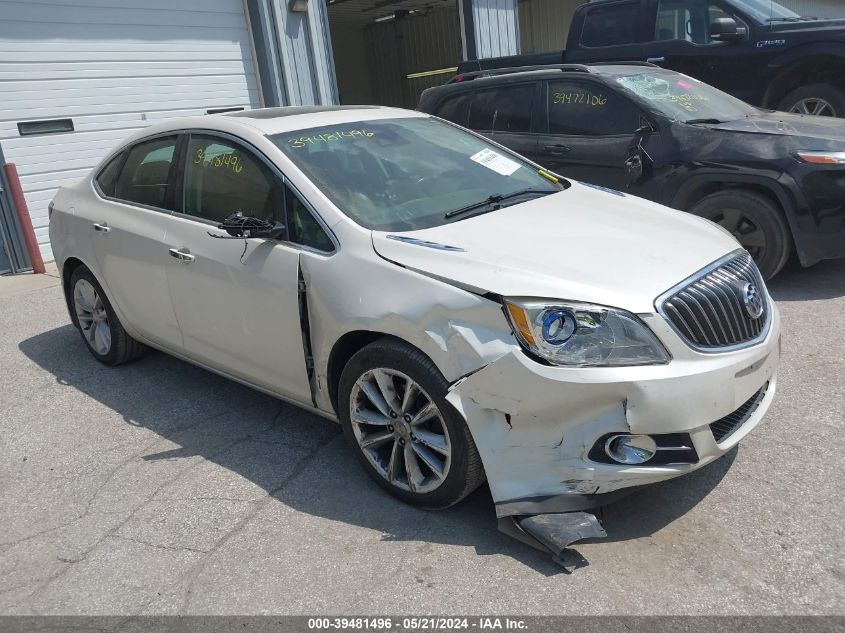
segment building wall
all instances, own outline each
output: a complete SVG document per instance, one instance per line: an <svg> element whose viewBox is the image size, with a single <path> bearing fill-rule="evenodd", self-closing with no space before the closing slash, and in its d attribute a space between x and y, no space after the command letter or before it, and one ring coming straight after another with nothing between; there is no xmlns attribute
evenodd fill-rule
<svg viewBox="0 0 845 633"><path fill-rule="evenodd" d="M517 0L472 0L472 21L475 39L475 57L480 59L518 54L520 49L520 35L517 17Z"/></svg>

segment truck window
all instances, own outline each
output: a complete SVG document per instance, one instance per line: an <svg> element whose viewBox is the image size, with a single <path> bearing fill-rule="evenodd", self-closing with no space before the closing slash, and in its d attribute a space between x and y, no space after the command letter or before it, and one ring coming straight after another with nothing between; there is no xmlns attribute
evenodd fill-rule
<svg viewBox="0 0 845 633"><path fill-rule="evenodd" d="M548 109L549 133L554 134L582 136L609 136L632 135L642 123L639 109L629 100L597 83L551 81L548 85L547 105Z"/></svg>
<svg viewBox="0 0 845 633"><path fill-rule="evenodd" d="M581 36L581 45L585 47L601 47L637 43L636 28L639 12L640 2L593 8L587 11Z"/></svg>
<svg viewBox="0 0 845 633"><path fill-rule="evenodd" d="M470 103L467 127L474 130L485 132L516 133L529 132L531 127L531 114L536 85L532 84L505 85L475 92Z"/></svg>
<svg viewBox="0 0 845 633"><path fill-rule="evenodd" d="M708 44L713 43L710 37L710 25L716 18L732 17L715 3L698 0L659 0L655 34L655 41L674 41L678 40L690 42L694 44Z"/></svg>

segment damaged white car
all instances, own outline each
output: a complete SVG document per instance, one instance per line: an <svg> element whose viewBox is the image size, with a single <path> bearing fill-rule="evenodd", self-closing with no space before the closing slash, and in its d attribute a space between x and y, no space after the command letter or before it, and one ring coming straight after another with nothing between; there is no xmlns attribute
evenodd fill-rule
<svg viewBox="0 0 845 633"><path fill-rule="evenodd" d="M50 236L72 319L95 358L112 366L134 359L152 346L340 422L363 467L383 487L406 502L439 509L460 501L487 478L503 530L558 557L569 542L603 532L588 510L631 488L688 473L723 455L759 423L774 397L780 333L779 315L751 258L728 233L710 222L630 196L564 180L489 140L431 116L392 108L332 107L256 110L172 121L144 130L106 158L89 178L61 190L51 205Z"/></svg>

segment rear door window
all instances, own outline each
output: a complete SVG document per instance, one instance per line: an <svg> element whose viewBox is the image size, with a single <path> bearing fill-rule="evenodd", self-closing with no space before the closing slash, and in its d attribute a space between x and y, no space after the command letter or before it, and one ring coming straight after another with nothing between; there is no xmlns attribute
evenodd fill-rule
<svg viewBox="0 0 845 633"><path fill-rule="evenodd" d="M548 85L547 102L549 133L554 134L581 136L607 136L632 135L642 124L641 114L636 105L622 96L598 83L570 81L549 81Z"/></svg>
<svg viewBox="0 0 845 633"><path fill-rule="evenodd" d="M467 119L469 111L470 93L464 93L448 97L442 101L440 105L436 108L434 114L439 117L463 126L467 126Z"/></svg>
<svg viewBox="0 0 845 633"><path fill-rule="evenodd" d="M174 204L175 200L172 177L175 166L174 156L177 140L177 136L168 136L149 140L139 143L130 149L114 188L114 197L124 201L171 211L175 208Z"/></svg>
<svg viewBox="0 0 845 633"><path fill-rule="evenodd" d="M526 133L531 131L531 114L536 90L534 82L525 84L507 85L477 91L473 94L469 109L467 128L483 132L516 133Z"/></svg>
<svg viewBox="0 0 845 633"><path fill-rule="evenodd" d="M122 167L126 158L126 152L124 151L111 160L101 171L95 180L102 194L108 197L114 197L117 185L118 178L120 175Z"/></svg>
<svg viewBox="0 0 845 633"><path fill-rule="evenodd" d="M639 17L640 3L628 3L590 9L585 17L581 38L581 44L586 47L604 47L635 43L638 41L636 30Z"/></svg>

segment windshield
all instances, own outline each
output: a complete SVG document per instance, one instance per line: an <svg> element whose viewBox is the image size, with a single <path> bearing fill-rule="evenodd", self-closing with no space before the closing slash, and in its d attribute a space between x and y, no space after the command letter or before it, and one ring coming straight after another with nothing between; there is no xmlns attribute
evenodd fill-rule
<svg viewBox="0 0 845 633"><path fill-rule="evenodd" d="M294 131L269 137L341 210L362 226L375 230L398 231L426 228L462 219L469 214L454 214L446 217L447 213L479 204L487 208L524 201L526 196L546 194L562 190L554 177L476 136L435 118L415 117L363 121ZM527 193L514 196L505 203L502 199L527 189ZM500 198L499 202L483 203L492 197Z"/></svg>
<svg viewBox="0 0 845 633"><path fill-rule="evenodd" d="M756 110L751 106L698 80L676 73L667 72L645 73L619 76L615 79L619 86L645 100L671 118L683 122L709 120L715 123L740 119L756 114Z"/></svg>
<svg viewBox="0 0 845 633"><path fill-rule="evenodd" d="M744 12L751 17L760 22L765 23L771 21L784 20L788 21L801 19L800 15L775 2L768 0L732 0L732 4L739 10Z"/></svg>

